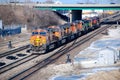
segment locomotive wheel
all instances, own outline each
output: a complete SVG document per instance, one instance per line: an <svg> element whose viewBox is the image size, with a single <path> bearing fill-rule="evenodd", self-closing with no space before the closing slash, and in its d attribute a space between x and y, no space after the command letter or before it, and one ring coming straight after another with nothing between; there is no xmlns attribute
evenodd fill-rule
<svg viewBox="0 0 120 80"><path fill-rule="evenodd" d="M28 53L30 53L30 49L25 51Z"/></svg>
<svg viewBox="0 0 120 80"><path fill-rule="evenodd" d="M78 32L78 37L80 37L82 33L80 32Z"/></svg>

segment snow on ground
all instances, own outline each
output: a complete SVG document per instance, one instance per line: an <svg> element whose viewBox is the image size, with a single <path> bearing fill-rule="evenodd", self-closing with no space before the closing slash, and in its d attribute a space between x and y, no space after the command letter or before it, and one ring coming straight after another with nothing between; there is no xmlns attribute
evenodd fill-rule
<svg viewBox="0 0 120 80"><path fill-rule="evenodd" d="M110 71L102 71L98 72L95 74L91 75L86 78L86 80L120 80L120 71L118 70L114 70Z"/></svg>
<svg viewBox="0 0 120 80"><path fill-rule="evenodd" d="M120 50L120 40L119 36L117 37L113 37L119 35L120 35L120 29L119 27L115 29L109 29L108 36L110 36L112 37L110 37L107 39L101 39L94 42L87 48L80 52L75 56L74 61L75 62L79 63L82 67L87 68L92 67L103 66L107 66L109 63L109 65L113 65L114 63L114 62L118 61L119 58L120 60L120 54L118 50L119 48ZM111 31L113 35L111 36Z"/></svg>
<svg viewBox="0 0 120 80"><path fill-rule="evenodd" d="M102 40L98 40L92 43L90 47L96 48L100 48L111 47L120 48L120 38L118 39L112 39Z"/></svg>
<svg viewBox="0 0 120 80"><path fill-rule="evenodd" d="M58 74L50 78L49 80L84 80L88 77L93 75L96 73L101 72L105 72L103 71L107 72L112 70L116 70L116 71L120 68L118 67L108 67L106 68L96 68L92 69L87 72L86 71L77 73L78 74L72 74L72 73L68 75L66 74L67 75L63 74L65 75L61 74ZM76 71L78 70L73 70ZM59 66L59 68L60 68L60 67ZM64 69L63 68L63 70L64 70ZM119 71L119 73L120 73L120 72ZM120 78L120 77L119 76L119 78ZM88 78L88 79L89 79L90 78ZM92 79L91 78L91 80L92 80ZM97 80L97 79L96 78L96 80ZM108 79L107 78L107 80L108 80Z"/></svg>
<svg viewBox="0 0 120 80"><path fill-rule="evenodd" d="M116 28L112 29L109 29L108 32L109 36L115 38L120 38L120 25L118 26L119 25L114 25L117 26L117 30Z"/></svg>
<svg viewBox="0 0 120 80"><path fill-rule="evenodd" d="M40 75L45 77L44 79L46 80L50 79L48 80L120 80L120 67L112 67L108 66L104 67L98 67L96 63L97 63L97 60L99 56L98 52L101 51L99 50L105 48L109 46L110 47L120 48L120 39L115 37L115 38L110 37L109 39L104 39L93 42L90 46L91 47L89 47L84 50L80 52L75 56L73 61L75 62L71 63L57 65L53 64L47 67L36 74L36 77L29 79L31 80L35 80L39 78L39 73ZM111 71L112 69L113 73L109 71ZM45 75L49 75L46 77L45 76ZM115 34L114 36L116 36ZM99 75L101 76L98 76ZM50 76L52 77L49 77Z"/></svg>

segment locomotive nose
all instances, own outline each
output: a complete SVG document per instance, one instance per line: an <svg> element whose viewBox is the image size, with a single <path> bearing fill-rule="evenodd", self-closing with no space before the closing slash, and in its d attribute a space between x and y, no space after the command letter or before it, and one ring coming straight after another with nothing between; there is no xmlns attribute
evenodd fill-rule
<svg viewBox="0 0 120 80"><path fill-rule="evenodd" d="M34 46L38 46L42 45L41 41L41 37L39 36L32 36L30 40L32 45Z"/></svg>
<svg viewBox="0 0 120 80"><path fill-rule="evenodd" d="M41 40L42 40L41 36L37 36L37 37L34 41L36 46L41 46L42 44Z"/></svg>
<svg viewBox="0 0 120 80"><path fill-rule="evenodd" d="M55 32L55 36L59 38L60 36L60 32Z"/></svg>

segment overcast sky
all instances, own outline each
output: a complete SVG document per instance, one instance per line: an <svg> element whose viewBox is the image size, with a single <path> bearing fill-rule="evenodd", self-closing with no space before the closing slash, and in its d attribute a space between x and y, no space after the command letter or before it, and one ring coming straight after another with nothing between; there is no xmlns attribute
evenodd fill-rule
<svg viewBox="0 0 120 80"><path fill-rule="evenodd" d="M113 3L120 4L120 0L53 0L53 1L59 1L65 4L74 4L79 2L79 3L98 3L98 4L108 4L111 3L112 1ZM37 2L38 1L38 2L45 2L46 0L31 0L31 1ZM6 1L16 1L16 0L0 0L0 4L1 2L6 2ZM18 1L22 1L23 2L23 1L27 1L27 0L18 0ZM29 0L28 0L29 1Z"/></svg>
<svg viewBox="0 0 120 80"><path fill-rule="evenodd" d="M74 4L78 2L83 3L89 2L102 4L110 4L108 3L113 2L119 4L120 4L120 0L52 0L55 1L61 1L62 3L69 4L73 4L74 2ZM37 1L44 2L46 0L31 0L33 1Z"/></svg>

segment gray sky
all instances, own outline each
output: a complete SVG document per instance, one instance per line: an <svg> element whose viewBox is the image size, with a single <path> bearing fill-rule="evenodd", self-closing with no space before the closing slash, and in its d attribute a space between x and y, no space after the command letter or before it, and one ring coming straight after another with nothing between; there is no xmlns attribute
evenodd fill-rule
<svg viewBox="0 0 120 80"><path fill-rule="evenodd" d="M74 4L78 2L83 3L88 3L88 2L102 4L110 4L108 3L113 2L119 4L120 4L120 0L52 0L55 1L61 1L62 3L69 4ZM30 0L36 2L38 1L41 2L47 1L45 0ZM0 0L0 3L8 1L10 1L10 0ZM26 1L24 0L17 0L20 1ZM15 1L16 0L12 0L11 1Z"/></svg>
<svg viewBox="0 0 120 80"><path fill-rule="evenodd" d="M83 3L89 2L102 4L109 4L110 2L119 3L120 3L120 0L52 0L55 1L60 1L67 4L74 4L78 2ZM39 1L44 2L46 0L31 0L34 1Z"/></svg>

